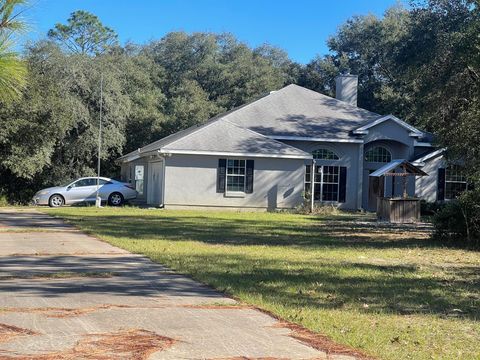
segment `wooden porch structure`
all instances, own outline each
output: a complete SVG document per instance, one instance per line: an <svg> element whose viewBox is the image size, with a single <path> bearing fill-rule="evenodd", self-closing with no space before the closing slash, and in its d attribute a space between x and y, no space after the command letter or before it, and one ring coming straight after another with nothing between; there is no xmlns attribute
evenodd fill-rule
<svg viewBox="0 0 480 360"><path fill-rule="evenodd" d="M385 221L393 223L408 223L420 221L420 199L415 197L408 197L407 186L408 180L411 178L415 179L415 176L425 176L427 174L406 160L394 160L371 174L370 177L379 178L379 184L383 184L384 177L394 177L402 180L402 196L398 197L393 196L389 197L385 196L383 186L378 187L382 190L377 194L377 220L381 221Z"/></svg>

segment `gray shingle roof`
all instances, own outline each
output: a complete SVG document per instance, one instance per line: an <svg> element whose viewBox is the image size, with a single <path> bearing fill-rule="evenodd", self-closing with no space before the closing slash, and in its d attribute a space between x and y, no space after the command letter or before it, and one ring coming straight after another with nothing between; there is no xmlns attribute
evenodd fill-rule
<svg viewBox="0 0 480 360"><path fill-rule="evenodd" d="M334 139L352 139L350 132L381 117L380 115L296 85L289 85L277 91L237 108L216 116L204 124L195 126L171 135L121 157L120 159L126 159L156 150L175 151L197 151L220 152L251 153L273 155L311 156L305 152L266 137L287 136Z"/></svg>
<svg viewBox="0 0 480 360"><path fill-rule="evenodd" d="M222 117L238 125L268 136L289 136L344 139L349 138L349 132L367 123L380 117L380 115L360 108L296 85L290 85L285 87Z"/></svg>
<svg viewBox="0 0 480 360"><path fill-rule="evenodd" d="M272 156L293 156L298 157L311 158L311 155L301 150L278 141L271 139L252 131L238 126L224 119L212 122L162 147L162 151L167 152L177 152L181 151L186 152L193 151L206 152L210 152L262 154Z"/></svg>

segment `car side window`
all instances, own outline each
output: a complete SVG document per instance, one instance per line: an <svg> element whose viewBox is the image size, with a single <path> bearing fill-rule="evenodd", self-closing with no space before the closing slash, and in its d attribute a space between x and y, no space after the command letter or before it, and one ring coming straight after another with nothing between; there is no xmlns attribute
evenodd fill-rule
<svg viewBox="0 0 480 360"><path fill-rule="evenodd" d="M99 181L99 185L107 185L112 184L111 182L103 179L100 179ZM95 186L96 184L96 179L95 181Z"/></svg>
<svg viewBox="0 0 480 360"><path fill-rule="evenodd" d="M88 181L88 185L86 186L96 186L97 180L98 179L92 178L88 179L87 179Z"/></svg>
<svg viewBox="0 0 480 360"><path fill-rule="evenodd" d="M71 187L74 188L86 186L88 186L87 183L87 179L81 179L83 180L79 180L72 184Z"/></svg>
<svg viewBox="0 0 480 360"><path fill-rule="evenodd" d="M96 183L95 179L81 179L71 185L71 187L76 187L74 188L80 187L91 186L96 185Z"/></svg>

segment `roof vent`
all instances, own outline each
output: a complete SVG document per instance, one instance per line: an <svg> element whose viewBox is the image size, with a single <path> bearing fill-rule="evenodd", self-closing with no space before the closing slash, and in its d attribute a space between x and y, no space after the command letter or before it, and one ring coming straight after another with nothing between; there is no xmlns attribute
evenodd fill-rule
<svg viewBox="0 0 480 360"><path fill-rule="evenodd" d="M358 76L347 73L348 74L341 74L335 78L336 86L336 99L343 101L353 106L357 106L357 98L358 80Z"/></svg>

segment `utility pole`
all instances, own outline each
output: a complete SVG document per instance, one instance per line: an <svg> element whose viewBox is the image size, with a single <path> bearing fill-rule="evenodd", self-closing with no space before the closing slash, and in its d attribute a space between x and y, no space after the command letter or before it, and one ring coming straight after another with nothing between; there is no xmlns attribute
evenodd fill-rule
<svg viewBox="0 0 480 360"><path fill-rule="evenodd" d="M98 148L97 169L97 173L96 196L96 207L101 207L101 198L99 195L99 187L100 177L101 163L100 158L101 160L101 152L102 130L102 121L103 99L103 73L101 74L100 85L100 97L99 120L99 125Z"/></svg>

